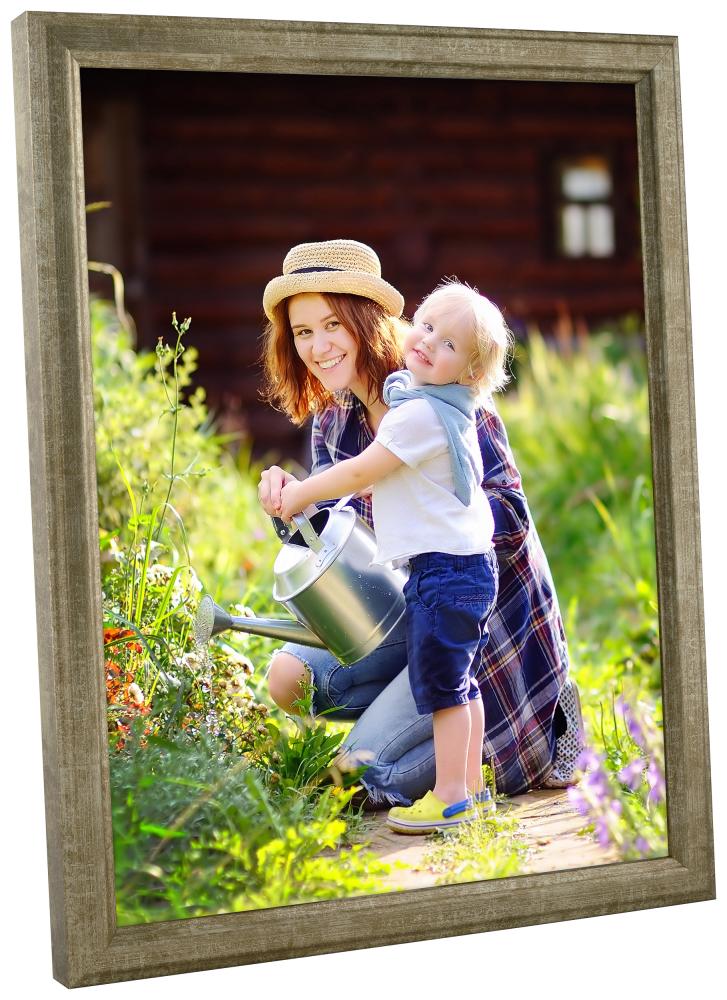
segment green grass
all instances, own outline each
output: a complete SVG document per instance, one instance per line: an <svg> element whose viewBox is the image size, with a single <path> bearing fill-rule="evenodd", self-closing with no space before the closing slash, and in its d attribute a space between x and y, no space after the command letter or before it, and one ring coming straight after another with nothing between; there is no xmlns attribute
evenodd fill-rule
<svg viewBox="0 0 727 1000"><path fill-rule="evenodd" d="M526 852L524 842L520 839L518 824L514 814L497 810L482 815L473 821L434 835L422 863L438 874L437 885L443 885L506 877L521 874Z"/></svg>

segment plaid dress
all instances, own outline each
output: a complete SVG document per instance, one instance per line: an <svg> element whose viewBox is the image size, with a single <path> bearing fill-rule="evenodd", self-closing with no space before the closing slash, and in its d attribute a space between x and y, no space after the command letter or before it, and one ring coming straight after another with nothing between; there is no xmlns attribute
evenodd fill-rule
<svg viewBox="0 0 727 1000"><path fill-rule="evenodd" d="M496 606L488 622L489 638L482 651L477 677L484 704L486 730L482 758L494 762L498 790L511 795L540 785L550 770L555 751L554 713L568 670L567 643L549 566L532 520L502 420L493 407L476 411L476 421L484 469L483 487L491 504L495 525L494 542L499 568L499 588ZM365 407L349 390L337 394L337 402L314 416L311 430L312 474L361 452L375 439L365 419ZM351 502L360 516L373 528L370 497Z"/></svg>

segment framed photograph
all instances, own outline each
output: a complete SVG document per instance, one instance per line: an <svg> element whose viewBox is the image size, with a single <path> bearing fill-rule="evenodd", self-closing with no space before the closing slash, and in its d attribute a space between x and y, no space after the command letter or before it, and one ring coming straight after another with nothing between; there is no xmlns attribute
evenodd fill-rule
<svg viewBox="0 0 727 1000"><path fill-rule="evenodd" d="M693 386L677 43L674 37L26 12L12 23L41 702L54 977L67 986L88 985L428 939L711 899L714 879ZM549 687L519 647L520 673L501 683L512 657L483 666L485 809L469 827L399 840L385 810L360 811L355 802L397 807L416 797L376 777L369 745L347 771L348 754L379 693L352 713L314 699L291 706L267 684L277 634L249 623L275 612L271 563L280 546L258 501L260 470L279 464L303 479L328 438L280 400L282 369L262 368L263 291L272 279L347 268L332 256L283 265L290 249L344 240L376 250L366 289L409 318L440 279L457 275L497 303L513 336L512 387L497 402L520 472L497 423L503 480L487 494L511 519L493 523L501 579L542 538L561 602L553 597L547 563L537 563L544 624L526 626L557 662ZM202 588L223 608L198 646Z"/></svg>

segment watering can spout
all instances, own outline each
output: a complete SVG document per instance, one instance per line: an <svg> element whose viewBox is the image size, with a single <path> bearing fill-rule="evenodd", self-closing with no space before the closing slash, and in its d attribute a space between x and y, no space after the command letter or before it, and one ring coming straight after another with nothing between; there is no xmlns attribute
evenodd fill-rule
<svg viewBox="0 0 727 1000"><path fill-rule="evenodd" d="M298 643L319 648L326 648L324 643L310 629L293 619L272 619L242 616L232 616L214 602L211 596L207 595L201 599L194 625L195 640L198 646L205 646L211 637L224 631L232 630Z"/></svg>

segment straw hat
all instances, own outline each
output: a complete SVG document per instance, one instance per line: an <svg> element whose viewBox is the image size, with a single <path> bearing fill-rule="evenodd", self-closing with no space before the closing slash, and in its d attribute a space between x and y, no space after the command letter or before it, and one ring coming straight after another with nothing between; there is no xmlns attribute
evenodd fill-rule
<svg viewBox="0 0 727 1000"><path fill-rule="evenodd" d="M368 298L378 303L391 315L398 318L403 313L404 299L396 289L381 278L381 266L378 256L370 247L357 241L339 239L324 242L300 244L292 248L285 257L283 264L283 274L271 280L264 289L263 306L267 317L272 320L274 307L285 298L303 292L347 293Z"/></svg>

